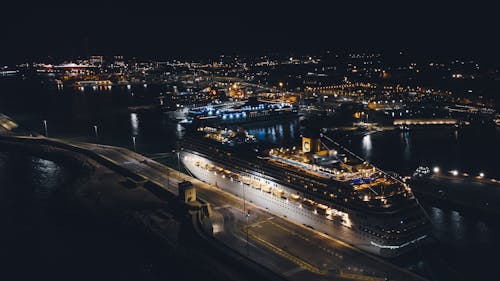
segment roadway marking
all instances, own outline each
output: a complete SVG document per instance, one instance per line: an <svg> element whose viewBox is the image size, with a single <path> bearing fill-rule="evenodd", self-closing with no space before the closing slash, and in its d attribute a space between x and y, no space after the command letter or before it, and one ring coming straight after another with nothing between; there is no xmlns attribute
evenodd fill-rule
<svg viewBox="0 0 500 281"><path fill-rule="evenodd" d="M232 206L228 204L225 205L219 206L217 206L212 208L212 209L217 210L226 208L230 208Z"/></svg>
<svg viewBox="0 0 500 281"><path fill-rule="evenodd" d="M310 239L294 231L289 229L282 225L274 222L270 222L270 223L279 228L287 232L304 240L309 242L310 240Z"/></svg>
<svg viewBox="0 0 500 281"><path fill-rule="evenodd" d="M247 228L251 228L254 227L259 226L259 225L272 220L274 219L274 216L270 216L272 217L269 217L263 220L258 221L254 223L248 225Z"/></svg>
<svg viewBox="0 0 500 281"><path fill-rule="evenodd" d="M319 268L303 260L302 260L269 242L255 234L250 231L247 232L251 239L256 241L260 244L266 247L278 255L290 261L311 272L320 275L324 275L328 272L327 271Z"/></svg>
<svg viewBox="0 0 500 281"><path fill-rule="evenodd" d="M386 280L385 278L375 277L376 276L371 276L359 274L349 273L342 271L341 271L339 276L343 278L351 279L355 280L368 281L382 281Z"/></svg>
<svg viewBox="0 0 500 281"><path fill-rule="evenodd" d="M250 241L248 241L245 239L237 235L234 235L234 237L244 242L249 244L250 245L255 248L258 248L257 245L256 245Z"/></svg>

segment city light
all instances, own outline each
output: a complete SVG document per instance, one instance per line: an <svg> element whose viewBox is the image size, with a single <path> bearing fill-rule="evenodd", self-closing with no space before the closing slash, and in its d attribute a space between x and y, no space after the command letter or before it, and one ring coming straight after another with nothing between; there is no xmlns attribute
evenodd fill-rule
<svg viewBox="0 0 500 281"><path fill-rule="evenodd" d="M453 176L456 176L460 173L456 170L453 170L450 172Z"/></svg>
<svg viewBox="0 0 500 281"><path fill-rule="evenodd" d="M439 173L440 172L440 168L436 166L436 167L433 168L433 172L435 173Z"/></svg>

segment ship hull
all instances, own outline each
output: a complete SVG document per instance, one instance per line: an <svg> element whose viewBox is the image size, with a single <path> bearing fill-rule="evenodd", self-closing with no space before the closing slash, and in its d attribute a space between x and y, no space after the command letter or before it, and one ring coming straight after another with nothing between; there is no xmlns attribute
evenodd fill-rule
<svg viewBox="0 0 500 281"><path fill-rule="evenodd" d="M200 165L195 164L201 162L221 166L221 163L215 163L200 155L187 151L183 151L181 155L184 166L192 175L200 180L223 190L246 200L268 210L273 214L285 217L296 223L304 225L342 241L364 251L380 256L389 258L398 256L414 247L416 243L412 243L400 248L391 248L383 245L383 242L372 239L367 234L357 230L357 224L351 220L345 221L338 218L319 213L313 209L292 200L278 196L261 188L257 188L254 184L249 184L223 176L223 173L208 169ZM289 193L294 193L294 190L274 182L266 181L266 184L272 185ZM253 181L260 179L258 174L247 173L246 175ZM246 172L239 171L232 171L244 174Z"/></svg>

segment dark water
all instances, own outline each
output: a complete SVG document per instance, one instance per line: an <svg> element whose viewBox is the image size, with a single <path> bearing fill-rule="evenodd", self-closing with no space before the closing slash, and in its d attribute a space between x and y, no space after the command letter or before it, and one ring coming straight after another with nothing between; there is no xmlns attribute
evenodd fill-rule
<svg viewBox="0 0 500 281"><path fill-rule="evenodd" d="M0 79L0 89L4 89L0 98L0 111L9 114L27 128L44 134L43 119L47 120L49 135L55 137L67 137L90 141L96 141L93 125L97 125L99 142L132 148L132 136L136 136L137 148L139 152L154 156L173 149L176 141L184 135L183 128L169 121L162 112L133 113L127 110L127 106L159 102L156 98L161 91L161 87L135 88L129 89L117 87L110 91L92 91L82 92L70 90L58 91L41 84L24 81L9 81ZM424 129L403 133L396 131L372 134L368 136L337 134L336 139L357 153L384 169L408 175L419 165L439 166L444 170L455 169L473 174L484 172L487 176L500 178L500 171L498 163L500 137L498 129L477 126L457 130L451 129ZM437 242L416 252L398 262L435 280L494 280L498 272L494 257L500 252L500 225L498 221L486 220L473 214L459 212L443 207L438 208L426 204L426 209L434 225L433 234ZM300 133L299 121L294 120L273 124L265 124L248 127L248 131L259 139L280 144L295 144ZM28 228L42 225L48 231L60 232L61 236L72 237L76 231L70 227L61 229L48 222L33 219L26 224ZM38 178L32 175L33 169L43 171L35 165L21 173L28 179L33 178L34 182L27 184L32 189L39 185L42 190L59 184L57 182L37 183ZM14 215L24 202L8 199L4 207L8 214ZM11 159L0 166L0 172L15 169L17 163ZM77 258L69 250L65 255L52 257L55 263L61 258ZM108 259L119 258L129 255L119 251L115 255L110 251ZM141 259L146 255L138 255L138 268L148 263L147 258ZM78 241L70 240L67 247L77 247ZM44 254L43 248L48 246L37 247L37 255ZM57 173L63 173L64 168L56 166ZM24 212L29 213L39 211L27 208ZM25 240L35 239L26 235ZM15 216L10 221L18 221ZM46 242L37 240L41 245ZM30 264L37 261L30 259Z"/></svg>
<svg viewBox="0 0 500 281"><path fill-rule="evenodd" d="M0 253L1 261L0 280L157 280L152 263L154 255L135 241L121 234L81 217L67 208L62 208L56 198L61 189L69 188L74 179L80 177L81 173L50 161L34 157L4 152L0 152L0 219L2 226L0 233Z"/></svg>
<svg viewBox="0 0 500 281"><path fill-rule="evenodd" d="M362 135L347 136L340 133L335 133L336 139L364 158L388 170L404 174L410 174L420 165L425 165L430 167L439 166L443 172L455 169L462 172L466 172L472 175L477 175L481 172L490 177L500 178L500 169L497 162L500 155L500 149L498 145L500 141L500 130L494 127L471 126L459 129L449 128L424 128L403 132L398 130Z"/></svg>

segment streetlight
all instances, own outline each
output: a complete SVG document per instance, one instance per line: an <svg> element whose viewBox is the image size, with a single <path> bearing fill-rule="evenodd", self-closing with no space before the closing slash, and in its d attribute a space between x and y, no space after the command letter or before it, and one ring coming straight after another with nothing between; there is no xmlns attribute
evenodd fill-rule
<svg viewBox="0 0 500 281"><path fill-rule="evenodd" d="M480 174L479 172L479 177L482 178L486 175L482 172Z"/></svg>
<svg viewBox="0 0 500 281"><path fill-rule="evenodd" d="M249 256L249 248L248 231L248 222L250 214L249 210L247 210L246 205L246 199L245 184L242 183L244 182L239 182L242 184L243 198L243 212L246 218L246 228L245 226L246 232L246 248L247 256Z"/></svg>
<svg viewBox="0 0 500 281"><path fill-rule="evenodd" d="M134 152L136 152L136 136L132 136L132 139Z"/></svg>
<svg viewBox="0 0 500 281"><path fill-rule="evenodd" d="M249 256L249 239L248 234L249 236L248 231L248 222L250 214L249 210L248 212L245 212L246 220L246 244L247 256Z"/></svg>
<svg viewBox="0 0 500 281"><path fill-rule="evenodd" d="M284 83L283 82L279 82L278 84L280 89L279 92L280 96L282 94L283 90Z"/></svg>
<svg viewBox="0 0 500 281"><path fill-rule="evenodd" d="M172 152L177 154L178 166L178 175L180 178L180 152L175 150L172 150Z"/></svg>
<svg viewBox="0 0 500 281"><path fill-rule="evenodd" d="M433 172L435 173L439 173L440 172L440 168L436 166L436 167L433 168Z"/></svg>
<svg viewBox="0 0 500 281"><path fill-rule="evenodd" d="M94 129L96 141L96 144L98 144L98 126L96 125L93 126Z"/></svg>
<svg viewBox="0 0 500 281"><path fill-rule="evenodd" d="M47 124L47 120L43 120L45 132L45 136L48 137L48 131Z"/></svg>

